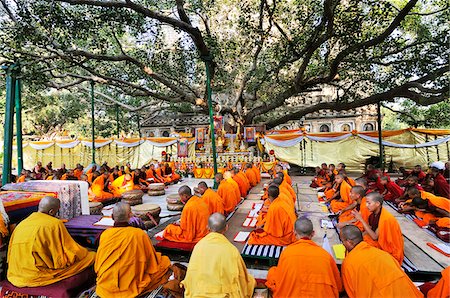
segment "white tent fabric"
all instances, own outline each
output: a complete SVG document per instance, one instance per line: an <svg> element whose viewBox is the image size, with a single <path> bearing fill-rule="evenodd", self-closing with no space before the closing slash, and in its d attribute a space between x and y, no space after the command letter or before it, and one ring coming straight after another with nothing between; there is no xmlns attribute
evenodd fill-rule
<svg viewBox="0 0 450 298"><path fill-rule="evenodd" d="M95 145L94 143L95 148L100 148L105 146L111 143L112 141L113 140L108 140L104 142L95 142ZM87 147L92 148L92 141L81 141L82 144Z"/></svg>

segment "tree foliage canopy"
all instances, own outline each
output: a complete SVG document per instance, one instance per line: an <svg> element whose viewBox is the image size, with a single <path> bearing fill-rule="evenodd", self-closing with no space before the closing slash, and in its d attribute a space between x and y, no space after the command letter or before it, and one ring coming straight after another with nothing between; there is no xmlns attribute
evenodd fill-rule
<svg viewBox="0 0 450 298"><path fill-rule="evenodd" d="M212 1L192 0L157 1L153 0L0 0L2 10L0 40L4 49L0 55L4 60L21 62L24 79L34 88L50 87L86 93L87 81L94 80L100 91L98 95L106 102L119 104L129 111L154 113L162 109L181 106L180 110L207 113L205 78L205 62L211 67L216 112L232 115L238 123L266 122L269 128L321 109L344 110L379 102L392 102L398 99L408 99L416 104L427 106L449 98L448 23L450 8L447 0L393 0L389 1L367 0L298 0L288 1L266 0L216 0ZM338 87L342 95L330 101L316 102L310 105L301 105L311 92L328 86Z"/></svg>

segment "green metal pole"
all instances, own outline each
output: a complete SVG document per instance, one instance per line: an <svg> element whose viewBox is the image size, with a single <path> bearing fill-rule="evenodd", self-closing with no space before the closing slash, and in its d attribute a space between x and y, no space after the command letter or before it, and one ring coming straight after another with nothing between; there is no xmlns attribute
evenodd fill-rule
<svg viewBox="0 0 450 298"><path fill-rule="evenodd" d="M2 185L4 185L11 182L12 156L13 127L14 117L15 76L14 72L15 64L7 66L3 66L2 69L6 70L6 94L5 111L4 134L4 150L2 176Z"/></svg>
<svg viewBox="0 0 450 298"><path fill-rule="evenodd" d="M141 131L140 116L138 112L137 117L138 130L139 138L143 137L142 136Z"/></svg>
<svg viewBox="0 0 450 298"><path fill-rule="evenodd" d="M15 99L16 119L16 123L17 155L18 168L17 170L18 176L20 176L23 168L23 159L22 136L22 119L21 90L21 79L17 77L15 84Z"/></svg>
<svg viewBox="0 0 450 298"><path fill-rule="evenodd" d="M211 82L209 64L212 60L212 58L210 57L203 57L203 61L205 62L206 72L206 80L207 94L207 98L209 110L210 126L211 134L212 148L213 154L214 174L217 174L217 157L215 139L214 125L213 114L212 97ZM214 188L216 188L217 187L215 179L214 180Z"/></svg>
<svg viewBox="0 0 450 298"><path fill-rule="evenodd" d="M382 134L382 128L381 109L381 102L378 102L377 105L377 119L378 131L379 151L379 165L380 169L384 169L384 158L383 153Z"/></svg>
<svg viewBox="0 0 450 298"><path fill-rule="evenodd" d="M91 91L91 116L92 124L91 122L92 130L92 163L95 164L95 126L94 119L95 121L94 110L94 81L90 81Z"/></svg>
<svg viewBox="0 0 450 298"><path fill-rule="evenodd" d="M119 107L117 103L115 106L116 123L116 130L117 138L121 137L120 136L119 123Z"/></svg>

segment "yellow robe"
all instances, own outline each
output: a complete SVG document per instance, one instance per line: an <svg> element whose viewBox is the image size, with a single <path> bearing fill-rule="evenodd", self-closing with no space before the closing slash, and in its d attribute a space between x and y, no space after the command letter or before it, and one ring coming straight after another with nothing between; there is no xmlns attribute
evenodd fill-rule
<svg viewBox="0 0 450 298"><path fill-rule="evenodd" d="M168 257L156 252L148 236L143 230L132 227L114 227L103 232L100 238L100 242L95 261L95 271L97 275L97 285L96 292L101 297L135 297L141 294L152 290L161 284L167 282L165 276L171 264Z"/></svg>
<svg viewBox="0 0 450 298"><path fill-rule="evenodd" d="M200 241L196 245L191 256L186 276L182 283L185 289L185 298L196 297L219 297L242 298L252 297L256 281L247 271L246 266L238 250L222 234L211 232Z"/></svg>
<svg viewBox="0 0 450 298"><path fill-rule="evenodd" d="M94 263L95 253L89 251L75 242L69 234L62 221L49 215L39 212L35 212L18 224L11 237L8 250L8 264L9 266L7 274L8 280L17 287L38 287L52 284L75 275L79 273Z"/></svg>
<svg viewBox="0 0 450 298"><path fill-rule="evenodd" d="M111 183L110 188L115 198L116 197L120 197L124 192L135 189L134 188L134 184L133 179L132 179L127 182L125 182L125 175L123 175L119 177Z"/></svg>

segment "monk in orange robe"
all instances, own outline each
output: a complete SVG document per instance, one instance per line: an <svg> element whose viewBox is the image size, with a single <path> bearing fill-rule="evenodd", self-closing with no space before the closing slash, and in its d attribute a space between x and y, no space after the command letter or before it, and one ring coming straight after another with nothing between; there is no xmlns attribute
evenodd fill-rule
<svg viewBox="0 0 450 298"><path fill-rule="evenodd" d="M377 192L371 192L366 197L366 204L368 209L371 213L366 223L360 212L353 210L352 213L357 220L361 222L365 230L364 241L373 246L381 249L391 254L398 262L401 266L404 256L404 242L402 232L400 226L394 216L382 206L383 202L383 198L381 194Z"/></svg>
<svg viewBox="0 0 450 298"><path fill-rule="evenodd" d="M336 264L332 256L324 249L312 241L314 234L313 224L309 219L302 217L295 221L295 232L297 241L291 244L281 253L277 267L271 267L268 272L266 285L272 292L272 297L321 297L325 298L332 297L339 297L339 294L343 289L341 278Z"/></svg>
<svg viewBox="0 0 450 298"><path fill-rule="evenodd" d="M295 204L297 197L295 192L291 185L288 184L283 173L284 172L277 172L276 175L276 177L282 179L282 183L280 184L280 188L282 188L286 190L290 195L290 196L294 203Z"/></svg>
<svg viewBox="0 0 450 298"><path fill-rule="evenodd" d="M339 191L339 194L330 200L327 201L331 203L330 204L331 210L335 213L339 212L353 203L352 199L350 197L351 185L346 182L345 180L345 176L342 174L338 174L335 178L335 182L337 183Z"/></svg>
<svg viewBox="0 0 450 298"><path fill-rule="evenodd" d="M237 176L241 177L241 180L244 181L245 187L247 190L247 195L250 190L251 190L251 186L249 181L246 175L243 171L238 171Z"/></svg>
<svg viewBox="0 0 450 298"><path fill-rule="evenodd" d="M257 183L260 183L261 181L261 173L258 167L256 167L253 163L252 165L252 170L253 170L255 174L257 179Z"/></svg>
<svg viewBox="0 0 450 298"><path fill-rule="evenodd" d="M238 185L240 193L240 197L244 197L244 199L247 195L248 190L246 181L241 178L243 177L238 175L238 174L240 171L236 168L234 168L231 170L232 178Z"/></svg>
<svg viewBox="0 0 450 298"><path fill-rule="evenodd" d="M182 186L178 191L181 201L185 205L182 212L179 225L171 224L166 227L164 231L163 237L169 241L191 243L196 243L204 237L208 233L207 229L209 214L210 216L208 205L201 198L192 195L191 189L187 186Z"/></svg>
<svg viewBox="0 0 450 298"><path fill-rule="evenodd" d="M269 200L271 201L265 220L263 229L258 229L252 232L249 237L248 244L265 245L272 245L285 246L295 242L295 236L293 230L294 224L297 218L294 210L283 201L278 199L279 193L278 187L274 186L269 186L268 191Z"/></svg>
<svg viewBox="0 0 450 298"><path fill-rule="evenodd" d="M122 175L118 168L116 167L114 167L113 172L109 175L109 179L110 183L114 182L118 177L122 176Z"/></svg>
<svg viewBox="0 0 450 298"><path fill-rule="evenodd" d="M21 173L21 175L18 179L17 177L16 183L20 183L25 182L25 180L27 176L27 172L24 168Z"/></svg>
<svg viewBox="0 0 450 298"><path fill-rule="evenodd" d="M116 197L121 197L121 196L124 192L129 191L134 189L134 185L132 177L130 174L125 174L116 179L112 184L111 182L110 188L115 198Z"/></svg>
<svg viewBox="0 0 450 298"><path fill-rule="evenodd" d="M83 173L83 167L79 164L77 164L75 169L74 170L74 176L79 180L81 180L81 176Z"/></svg>
<svg viewBox="0 0 450 298"><path fill-rule="evenodd" d="M146 171L146 175L147 179L154 179L152 180L156 183L164 183L164 179L161 177L157 175L154 164L151 164L149 170Z"/></svg>
<svg viewBox="0 0 450 298"><path fill-rule="evenodd" d="M391 255L364 242L361 231L353 225L349 225L344 227L341 231L341 239L348 252L342 264L341 271L343 283L347 294L349 298L364 297L424 297L402 269L397 261Z"/></svg>
<svg viewBox="0 0 450 298"><path fill-rule="evenodd" d="M283 199L287 204L293 208L294 208L295 204L295 198L293 201L292 196L292 194L291 194L281 178L282 177L277 177L272 181L271 185L277 185L275 186L279 187L280 195L279 197L283 198Z"/></svg>
<svg viewBox="0 0 450 298"><path fill-rule="evenodd" d="M105 190L108 189L109 180L108 177L109 177L109 173L105 171L104 173L95 179L91 186L92 191L95 196L92 201L99 202L100 202L106 201L111 199L115 196L114 195L108 191Z"/></svg>
<svg viewBox="0 0 450 298"><path fill-rule="evenodd" d="M340 214L338 218L339 222L337 226L340 230L344 226L349 224L353 224L357 226L362 231L364 231L364 228L361 222L357 220L351 212L352 210L356 210L360 212L362 216L363 220L367 222L370 214L370 212L367 208L366 204L365 189L361 186L357 185L352 188L350 194L351 199L355 202L354 208L348 210Z"/></svg>
<svg viewBox="0 0 450 298"><path fill-rule="evenodd" d="M275 178L271 184L268 186L274 186L278 187L280 192L279 193L279 197L278 195L277 200L279 200L283 201L283 202L294 210L295 210L295 206L289 194L290 193L283 192L283 189L279 188L279 187L279 183L281 183L281 179L279 178ZM257 226L261 226L265 223L265 219L269 208L271 203L271 201L268 197L268 191L266 188L265 193L266 195L267 193L267 200L266 198L263 204L263 207L261 208L257 218Z"/></svg>
<svg viewBox="0 0 450 298"><path fill-rule="evenodd" d="M101 235L99 245L96 256L94 269L97 274L97 280L96 293L102 297L136 297L144 293L154 290L160 285L166 283L171 272L170 269L171 264L168 257L156 252L147 234L143 230L127 225L131 215L130 205L120 202L113 208L114 227L106 230Z"/></svg>
<svg viewBox="0 0 450 298"><path fill-rule="evenodd" d="M258 183L257 178L255 173L252 169L252 165L250 164L246 164L245 167L245 174L247 177L249 181L251 187L253 187L257 185Z"/></svg>
<svg viewBox="0 0 450 298"><path fill-rule="evenodd" d="M447 266L441 273L442 276L438 283L430 290L429 290L427 294L427 298L433 298L450 297L450 266Z"/></svg>
<svg viewBox="0 0 450 298"><path fill-rule="evenodd" d="M448 223L450 221L439 220L445 218L450 218L450 200L444 197L440 197L425 191L420 191L416 188L409 188L407 191L408 196L411 200L404 204L402 204L401 211L404 212L414 211L416 216L423 220L427 224L440 223L441 226L444 222ZM445 225L439 227L446 227L450 228L450 226Z"/></svg>
<svg viewBox="0 0 450 298"><path fill-rule="evenodd" d="M202 199L206 202L209 208L209 213L212 214L217 213L224 214L224 209L222 199L215 191L208 187L206 183L202 181L198 185L198 190L201 195L202 195Z"/></svg>
<svg viewBox="0 0 450 298"><path fill-rule="evenodd" d="M278 173L280 172L283 173L284 178L284 182L285 181L290 185L292 185L292 180L288 174L288 171L284 169L283 168L281 165L276 165L275 168L275 172Z"/></svg>
<svg viewBox="0 0 450 298"><path fill-rule="evenodd" d="M168 176L163 174L163 167L161 163L157 168L155 166L154 173L155 171L157 178L158 176L160 180L164 182L162 183L168 184L172 182L172 179Z"/></svg>
<svg viewBox="0 0 450 298"><path fill-rule="evenodd" d="M215 177L216 180L219 184L220 182L217 192L222 199L224 205L224 209L226 213L232 212L235 208L241 197L240 194L239 188L236 182L232 179L231 174L228 170L222 175L221 173L217 173Z"/></svg>

